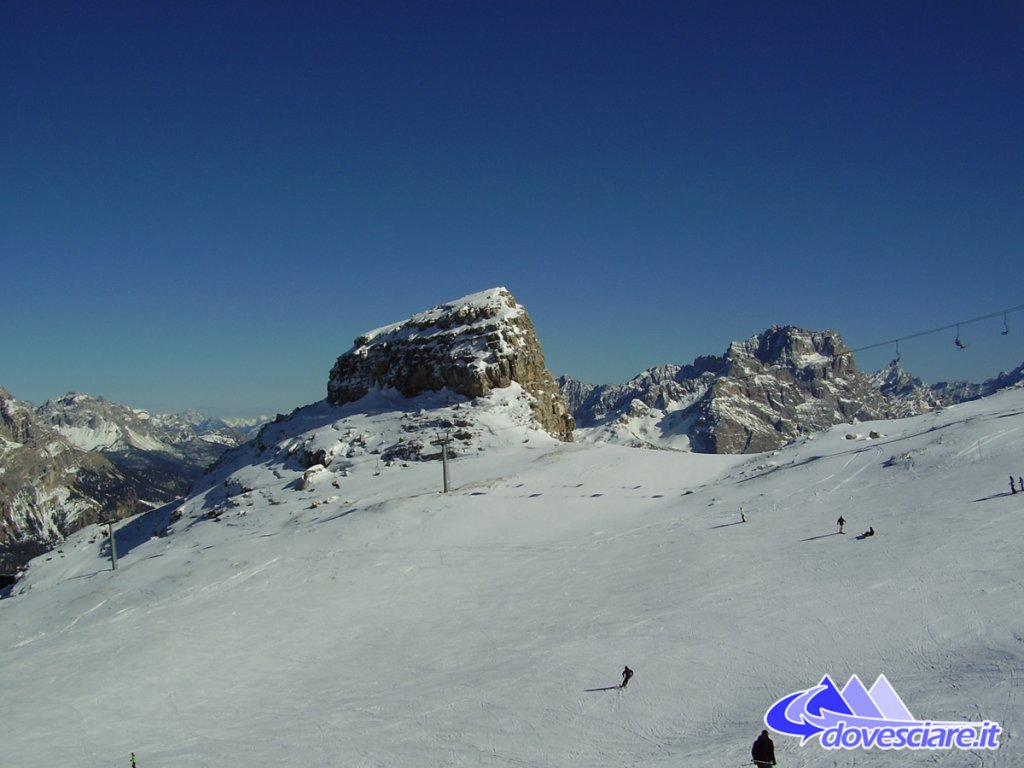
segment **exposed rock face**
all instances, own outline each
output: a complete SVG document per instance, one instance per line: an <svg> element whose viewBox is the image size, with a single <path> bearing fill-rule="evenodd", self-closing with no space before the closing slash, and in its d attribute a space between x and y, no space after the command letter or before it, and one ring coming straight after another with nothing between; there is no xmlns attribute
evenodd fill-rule
<svg viewBox="0 0 1024 768"><path fill-rule="evenodd" d="M904 370L895 361L887 367L870 375L871 382L888 401L890 416L898 418L913 416L950 405L989 396L1002 389L1020 385L1024 380L1024 364L1009 372L1000 372L996 377L986 380L979 384L965 381L945 382L929 385Z"/></svg>
<svg viewBox="0 0 1024 768"><path fill-rule="evenodd" d="M0 387L0 572L15 567L30 557L50 549L65 536L91 523L126 517L181 497L226 448L239 444L246 436L245 425L240 428L196 415L157 415L80 393L70 393L36 408Z"/></svg>
<svg viewBox="0 0 1024 768"><path fill-rule="evenodd" d="M932 394L943 404L949 404L967 401L988 396L1001 389L1020 385L1024 380L1024 364L1009 372L1001 372L995 377L978 384L967 382L939 382L931 387Z"/></svg>
<svg viewBox="0 0 1024 768"><path fill-rule="evenodd" d="M88 524L125 516L138 510L138 497L121 472L102 455L77 449L58 432L39 420L31 404L16 399L0 387L0 571L14 570L24 561L49 549L64 536Z"/></svg>
<svg viewBox="0 0 1024 768"><path fill-rule="evenodd" d="M699 414L692 429L695 446L700 450L715 453L748 453L773 450L808 432L818 431L837 423L882 418L888 415L887 402L859 370L848 347L834 331L815 332L790 326L774 327L744 342L733 342L725 356L725 364L702 399L695 406Z"/></svg>
<svg viewBox="0 0 1024 768"><path fill-rule="evenodd" d="M192 412L183 414L154 414L142 409L134 408L80 392L71 392L59 398L52 399L36 409L37 417L55 428L82 450L96 450L106 452L157 451L183 457L198 452L212 456L211 461L226 447L236 446L253 435L261 420L256 419L241 421L235 425Z"/></svg>
<svg viewBox="0 0 1024 768"><path fill-rule="evenodd" d="M193 484L224 451L245 441L254 430L251 423L238 428L216 419L206 418L194 413L181 415L155 414L82 393L69 393L63 397L50 400L35 410L39 419L55 429L78 449L102 453L130 480L140 499L156 504L166 503L187 493Z"/></svg>
<svg viewBox="0 0 1024 768"><path fill-rule="evenodd" d="M902 418L917 415L939 408L952 401L943 402L942 396L919 378L915 377L903 369L895 361L885 368L869 375L870 382L887 399L889 415L896 418Z"/></svg>
<svg viewBox="0 0 1024 768"><path fill-rule="evenodd" d="M662 366L650 369L624 385L591 387L563 379L580 404L575 414L584 431L578 439L600 439L641 447L665 447L713 453L749 453L773 450L803 434L855 419L879 418L888 415L887 400L856 367L852 354L834 331L814 332L793 327L774 327L745 341L733 343L723 357L703 356L687 366Z"/></svg>
<svg viewBox="0 0 1024 768"><path fill-rule="evenodd" d="M456 300L415 315L403 322L387 326L362 335L355 340L353 348L339 357L330 374L327 399L329 403L338 405L358 400L375 388L392 388L407 397L444 388L473 399L518 382L535 401L533 409L537 423L549 433L564 440L570 440L575 424L557 384L545 365L543 352L532 322L525 310L505 288L496 288Z"/></svg>
<svg viewBox="0 0 1024 768"><path fill-rule="evenodd" d="M624 384L597 386L584 384L566 376L559 379L559 383L572 407L575 418L580 426L593 426L611 415L626 409L636 407L634 403L639 402L651 409L666 411L672 411L693 403L704 394L717 373L725 364L724 357L702 356L689 365L664 365L648 369Z"/></svg>

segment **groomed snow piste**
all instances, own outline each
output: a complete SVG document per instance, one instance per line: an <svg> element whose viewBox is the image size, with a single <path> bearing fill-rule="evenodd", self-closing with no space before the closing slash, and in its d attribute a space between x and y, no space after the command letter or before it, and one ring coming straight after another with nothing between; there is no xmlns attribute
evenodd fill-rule
<svg viewBox="0 0 1024 768"><path fill-rule="evenodd" d="M119 570L110 571L108 545L95 527L76 534L59 551L38 560L0 606L0 766L126 767L133 751L139 767L379 766L485 768L743 766L772 703L829 675L841 684L855 674L868 685L883 673L919 720L997 721L1003 729L998 751L834 751L775 735L779 766L1019 766L1024 643L1024 494L1010 495L1008 476L1024 474L1024 389L1016 389L913 419L840 426L769 455L715 456L558 442L523 425L518 402L501 392L472 404L442 394L413 404L379 393L339 409L316 404L267 429L262 452L253 445L225 461L171 522L168 508L118 524ZM471 438L451 464L451 493L441 494L441 461L384 462L374 447L395 439L411 424L429 432L431 420L469 415ZM328 467L307 477L299 455L330 446ZM626 664L636 672L627 690L614 689ZM846 536L835 533L840 514L847 520ZM857 539L871 525L877 536Z"/></svg>

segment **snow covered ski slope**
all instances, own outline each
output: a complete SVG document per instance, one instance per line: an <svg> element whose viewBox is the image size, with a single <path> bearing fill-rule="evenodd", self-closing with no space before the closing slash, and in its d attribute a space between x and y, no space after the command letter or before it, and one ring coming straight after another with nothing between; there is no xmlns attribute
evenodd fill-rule
<svg viewBox="0 0 1024 768"><path fill-rule="evenodd" d="M442 395L412 404L382 395L340 409L317 404L266 430L262 452L255 445L220 465L172 520L169 508L120 524L118 571L110 571L108 544L91 528L71 537L59 552L35 562L9 599L0 600L0 765L119 766L135 753L139 768L299 766L498 767L741 766L770 706L784 696L816 685L826 673L841 686L854 674L867 684L883 674L916 717L936 721L994 721L1003 727L997 751L824 750L817 742L774 734L779 766L1020 766L1024 662L1024 494L1010 494L1007 477L1024 474L1024 390L1017 389L914 419L839 426L769 455L715 456L559 442L523 426L508 392L471 405ZM373 448L415 422L472 412L474 445L451 462L452 493L442 495L440 461L383 461ZM327 468L307 475L301 455L323 456ZM626 664L636 673L626 690L615 689ZM842 514L852 535L838 536L835 521Z"/></svg>

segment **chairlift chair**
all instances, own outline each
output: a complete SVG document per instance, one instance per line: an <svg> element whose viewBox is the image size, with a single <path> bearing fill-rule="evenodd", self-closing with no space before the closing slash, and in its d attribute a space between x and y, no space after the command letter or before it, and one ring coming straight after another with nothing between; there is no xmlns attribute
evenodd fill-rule
<svg viewBox="0 0 1024 768"><path fill-rule="evenodd" d="M1001 330L1001 335L1008 335L1009 329L1007 321L1007 317L1006 313L1003 313L1004 323L1004 327L1002 331Z"/></svg>
<svg viewBox="0 0 1024 768"><path fill-rule="evenodd" d="M901 360L901 356L900 354L898 341L899 340L895 341L896 354L894 359L890 362L889 366L894 368L898 366Z"/></svg>
<svg viewBox="0 0 1024 768"><path fill-rule="evenodd" d="M957 329L956 336L954 343L958 349L965 349L967 345L961 341L959 329L959 325L957 325Z"/></svg>

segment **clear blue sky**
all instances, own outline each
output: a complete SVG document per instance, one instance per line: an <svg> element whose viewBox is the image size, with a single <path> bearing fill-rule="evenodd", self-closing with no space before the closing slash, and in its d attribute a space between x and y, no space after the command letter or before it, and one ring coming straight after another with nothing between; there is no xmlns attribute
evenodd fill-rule
<svg viewBox="0 0 1024 768"><path fill-rule="evenodd" d="M198 410L223 415L274 414L323 398L330 366L359 333L465 294L503 284L534 317L552 371L595 383L622 382L651 365L689 362L777 324L836 329L853 348L1024 305L1024 6L1019 2L583 2L479 0L475 2L52 2L3 2L0 42L0 257L2 272L0 384L35 404L73 389L156 411ZM1024 312L1009 315L1010 334L1003 336L1001 317L961 327L968 349L956 351L953 329L900 344L904 367L928 380L985 378L1024 362ZM864 369L881 368L896 351L888 346L857 357Z"/></svg>

